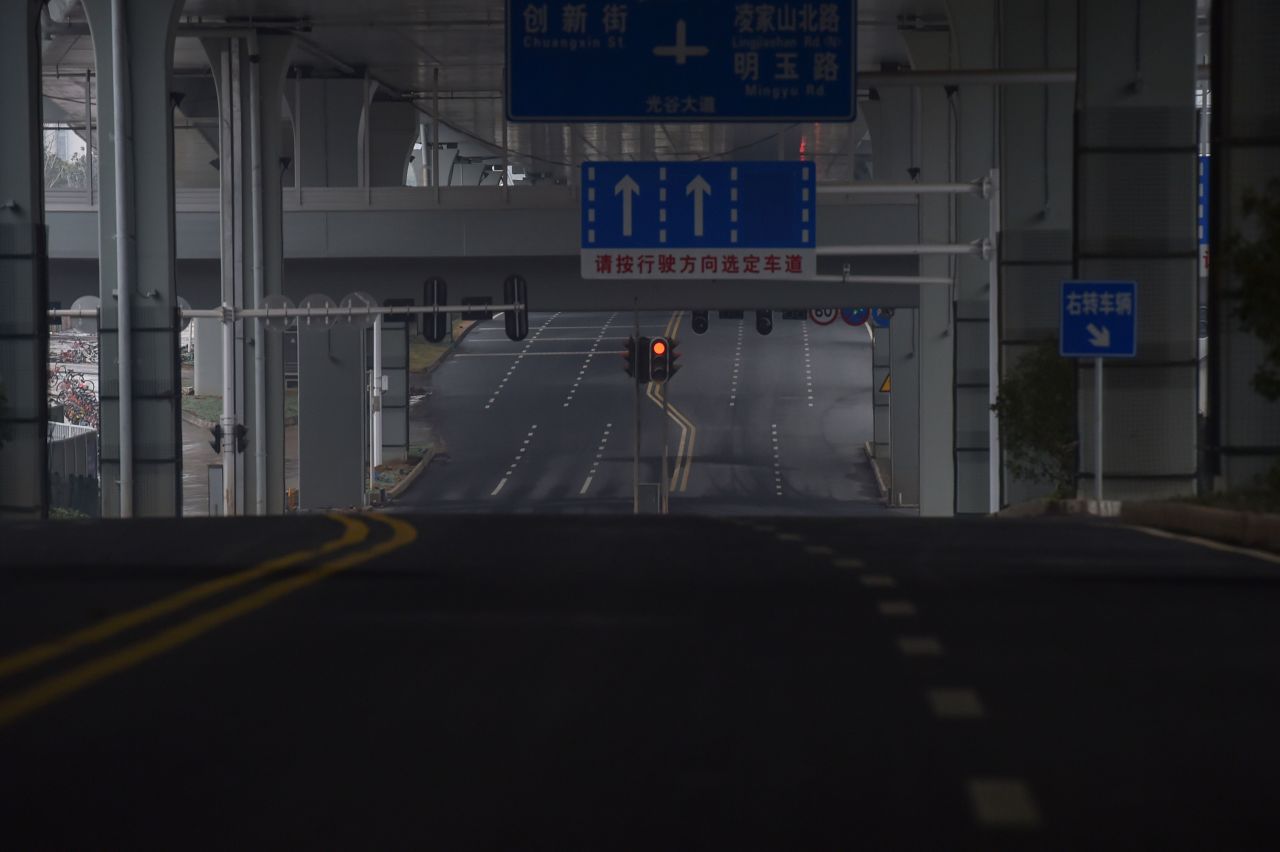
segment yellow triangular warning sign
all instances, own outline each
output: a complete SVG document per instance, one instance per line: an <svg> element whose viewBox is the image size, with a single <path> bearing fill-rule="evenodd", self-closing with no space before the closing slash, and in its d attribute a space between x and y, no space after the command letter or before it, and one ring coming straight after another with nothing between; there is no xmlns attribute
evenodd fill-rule
<svg viewBox="0 0 1280 852"><path fill-rule="evenodd" d="M883 393L891 393L891 375L887 373L878 390Z"/></svg>

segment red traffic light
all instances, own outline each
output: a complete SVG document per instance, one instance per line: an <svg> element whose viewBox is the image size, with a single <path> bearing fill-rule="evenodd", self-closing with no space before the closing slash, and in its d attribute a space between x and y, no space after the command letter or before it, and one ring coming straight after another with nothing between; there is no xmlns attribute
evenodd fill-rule
<svg viewBox="0 0 1280 852"><path fill-rule="evenodd" d="M667 350L667 345L665 341L661 339L658 339L652 342L652 354L656 356L661 356L665 354Z"/></svg>

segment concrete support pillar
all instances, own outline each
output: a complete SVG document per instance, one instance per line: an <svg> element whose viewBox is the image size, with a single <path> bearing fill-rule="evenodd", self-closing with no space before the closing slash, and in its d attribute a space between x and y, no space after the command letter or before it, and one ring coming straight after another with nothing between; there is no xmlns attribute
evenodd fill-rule
<svg viewBox="0 0 1280 852"><path fill-rule="evenodd" d="M1267 401L1254 390L1251 381L1267 352L1259 339L1241 329L1234 314L1237 306L1227 294L1240 285L1226 260L1225 243L1233 231L1251 239L1257 238L1256 225L1246 227L1241 205L1247 192L1264 193L1269 182L1280 179L1280 103L1274 94L1280 90L1280 67L1273 52L1280 43L1280 8L1271 0L1217 0L1213 8L1212 155L1210 216L1210 388L1208 445L1213 449L1218 488L1251 488L1280 458L1280 403Z"/></svg>
<svg viewBox="0 0 1280 852"><path fill-rule="evenodd" d="M957 514L984 514L992 509L991 480L991 382L990 263L981 256L961 256L950 261L956 277L954 300L955 416L955 494ZM990 86L962 86L949 95L953 118L955 176L963 182L982 178L996 167L996 90ZM995 37L996 0L949 0L954 68L994 68L997 63ZM991 223L989 202L980 196L966 195L953 199L955 242L970 243L988 238Z"/></svg>
<svg viewBox="0 0 1280 852"><path fill-rule="evenodd" d="M46 361L48 322L44 315L48 299L46 226L44 222L39 11L42 3L30 1L7 4L0 16L0 102L5 105L4 121L0 123L0 395L0 513L0 518L40 518L48 514Z"/></svg>
<svg viewBox="0 0 1280 852"><path fill-rule="evenodd" d="M285 292L283 284L282 107L292 38L264 33L257 38L258 52L254 57L248 38L206 39L205 46L217 83L220 121L219 147L221 202L221 303L243 308L256 307L255 274L259 275L263 297ZM249 428L248 448L236 456L236 501L238 513L281 513L284 509L284 365L281 335L264 331L256 321L238 321L234 337L233 382L236 390L233 408L236 421ZM259 125L257 157L261 165L260 216L254 216L252 106L250 65L257 64ZM255 273L255 221L260 229L261 272ZM264 350L263 392L257 390L259 368L256 359L258 346Z"/></svg>
<svg viewBox="0 0 1280 852"><path fill-rule="evenodd" d="M303 187L350 187L358 185L359 165L359 125L363 104L364 80L303 78L296 86L290 85L291 108L298 117L302 164L300 172Z"/></svg>
<svg viewBox="0 0 1280 852"><path fill-rule="evenodd" d="M896 311L889 334L879 334L875 347L892 374L893 390L888 399L888 416L876 419L887 428L888 460L888 484L891 506L919 506L921 477L920 458L920 365L916 348L917 309ZM876 180L902 181L911 179L915 163L913 159L915 129L914 92L907 88L885 87L863 105L871 133Z"/></svg>
<svg viewBox="0 0 1280 852"><path fill-rule="evenodd" d="M950 516L956 512L956 458L954 294L951 287L922 286L916 324L916 358L919 380L920 516ZM939 88L916 89L920 179L924 182L944 182L957 180L954 167L954 131L949 93ZM919 239L927 244L953 242L953 197L933 195L919 199ZM903 34L915 69L946 68L950 58L950 37L948 33L915 32ZM923 257L920 261L920 273L927 276L949 276L952 262L946 257Z"/></svg>
<svg viewBox="0 0 1280 852"><path fill-rule="evenodd" d="M1074 176L1073 157L1074 87L1069 85L1003 86L999 92L999 159L1001 176L1002 218L999 260L1000 296L1000 343L1002 370L1007 371L1034 345L1046 339L1056 340L1060 283L1073 276L1073 210ZM1003 69L1073 68L1076 63L1076 0L1046 0L1042 2L999 3L997 21L999 63ZM1016 480L1007 474L1003 477L1004 503L1011 505L1051 494L1053 484Z"/></svg>
<svg viewBox="0 0 1280 852"><path fill-rule="evenodd" d="M85 0L84 4L94 45L99 97L100 144L100 339L101 469L103 516L178 516L181 505L180 383L174 262L175 256L172 61L175 28L182 3L176 0L120 0L123 17L116 32L123 34L124 80L117 79L114 65L112 0ZM129 370L121 371L120 327L128 327ZM117 146L123 146L123 174L117 168ZM117 193L123 193L123 221L117 214ZM117 88L125 108L120 116L115 107ZM122 373L131 377L127 387L122 386Z"/></svg>
<svg viewBox="0 0 1280 852"><path fill-rule="evenodd" d="M1197 155L1195 101L1196 0L1169 0L1158 5L1135 0L1080 0L1079 15L1076 151L1076 273L1079 278L1137 281L1138 357L1131 361L1110 361L1105 371L1105 497L1118 499L1155 498L1193 493L1196 488L1198 251L1196 225ZM1081 364L1079 422L1082 494L1093 494L1095 401L1092 365Z"/></svg>

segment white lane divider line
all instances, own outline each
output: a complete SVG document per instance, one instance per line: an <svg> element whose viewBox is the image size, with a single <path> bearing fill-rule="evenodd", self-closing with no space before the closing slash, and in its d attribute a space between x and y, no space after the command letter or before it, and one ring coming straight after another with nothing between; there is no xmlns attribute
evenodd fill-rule
<svg viewBox="0 0 1280 852"><path fill-rule="evenodd" d="M851 557L837 557L833 559L833 565L838 568L854 570L864 568L865 564L862 560Z"/></svg>
<svg viewBox="0 0 1280 852"><path fill-rule="evenodd" d="M917 608L912 602L904 600L892 600L879 602L877 606L880 615L887 617L915 617L918 613Z"/></svg>
<svg viewBox="0 0 1280 852"><path fill-rule="evenodd" d="M1004 829L1034 829L1040 825L1040 813L1034 797L1025 781L1014 778L979 777L968 779L967 786L976 821L982 826Z"/></svg>
<svg viewBox="0 0 1280 852"><path fill-rule="evenodd" d="M579 492L580 495L585 495L589 489L604 456L605 449L611 435L612 422L606 424L596 449L596 453L587 476Z"/></svg>
<svg viewBox="0 0 1280 852"><path fill-rule="evenodd" d="M896 581L890 576L879 574L870 574L859 577L860 582L866 587L871 588L892 588L896 586Z"/></svg>
<svg viewBox="0 0 1280 852"><path fill-rule="evenodd" d="M744 338L744 321L740 320L738 325L736 346L734 354L729 403L730 407L734 407L736 403L737 388L740 376L742 347Z"/></svg>
<svg viewBox="0 0 1280 852"><path fill-rule="evenodd" d="M592 344L589 352L585 354L584 360L578 373L569 390L562 407L567 408L571 405L593 357L599 354L598 350L602 341L606 339L623 339L619 338L606 337L611 325L617 317L617 312L613 312L600 329L596 337L592 340ZM580 338L585 340L590 338Z"/></svg>
<svg viewBox="0 0 1280 852"><path fill-rule="evenodd" d="M771 433L773 460L773 471L776 496L782 496L783 492L783 487L779 445L779 440L777 430L777 424L771 424Z"/></svg>
<svg viewBox="0 0 1280 852"><path fill-rule="evenodd" d="M561 314L557 312L534 330L531 336L527 338L523 346L515 356L515 360L502 379L484 406L484 410L489 410L494 404L512 375L532 346L543 332ZM475 357L481 353L459 353L457 357ZM513 353L490 353L499 356L509 356Z"/></svg>
<svg viewBox="0 0 1280 852"><path fill-rule="evenodd" d="M936 637L928 636L899 636L897 642L900 652L905 656L940 656L943 652L942 645Z"/></svg>
<svg viewBox="0 0 1280 852"><path fill-rule="evenodd" d="M805 376L807 400L808 407L814 407L814 396L809 329L809 323L804 323L802 327L803 343L803 355L805 363Z"/></svg>
<svg viewBox="0 0 1280 852"><path fill-rule="evenodd" d="M514 475L520 463L525 457L526 453L538 427L536 424L532 424L505 473L505 475L497 484L491 492L491 496L497 496L502 490L510 477Z"/></svg>
<svg viewBox="0 0 1280 852"><path fill-rule="evenodd" d="M927 691L927 698L934 715L942 719L978 719L985 717L985 709L976 691L965 688L940 688Z"/></svg>

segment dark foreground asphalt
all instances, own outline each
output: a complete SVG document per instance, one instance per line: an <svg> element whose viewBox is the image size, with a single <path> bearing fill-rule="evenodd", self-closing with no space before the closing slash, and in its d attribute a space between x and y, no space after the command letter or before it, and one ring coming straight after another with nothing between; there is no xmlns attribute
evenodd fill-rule
<svg viewBox="0 0 1280 852"><path fill-rule="evenodd" d="M366 515L352 518L21 525L6 527L0 566L0 847L11 849L271 848L981 850L1275 849L1280 846L1280 564L1122 527L1073 521L751 520Z"/></svg>

